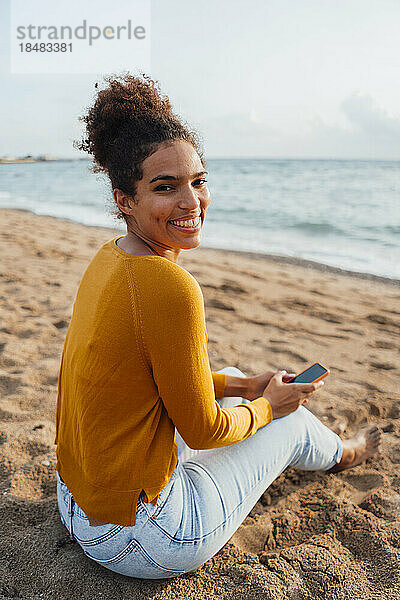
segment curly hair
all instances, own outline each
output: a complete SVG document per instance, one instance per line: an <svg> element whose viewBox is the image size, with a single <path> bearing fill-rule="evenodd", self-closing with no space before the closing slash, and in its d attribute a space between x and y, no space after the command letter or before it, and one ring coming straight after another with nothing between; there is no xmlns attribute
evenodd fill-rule
<svg viewBox="0 0 400 600"><path fill-rule="evenodd" d="M127 73L118 76L113 75L103 78L109 86L98 91L94 103L88 110L87 114L78 118L86 124L86 135L79 141L75 141L73 147L93 155L93 173L106 173L111 183L112 189L118 188L131 197L135 204L136 182L143 177L142 164L145 159L157 150L160 144L181 140L189 142L196 150L204 167L203 151L198 133L190 129L173 111L168 97L160 92L158 83L145 74L137 77ZM119 209L113 212L114 216L127 222L129 217Z"/></svg>

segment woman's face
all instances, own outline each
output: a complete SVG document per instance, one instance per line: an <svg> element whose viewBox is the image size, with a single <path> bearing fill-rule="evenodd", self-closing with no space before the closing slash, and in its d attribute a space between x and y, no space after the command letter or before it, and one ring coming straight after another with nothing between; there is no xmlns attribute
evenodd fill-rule
<svg viewBox="0 0 400 600"><path fill-rule="evenodd" d="M135 205L130 201L130 209L124 211L130 216L128 230L146 242L160 255L177 256L181 249L197 248L201 240L201 233L206 211L211 199L206 180L206 172L196 151L190 143L181 140L168 144L164 144L142 162L143 178L136 183Z"/></svg>

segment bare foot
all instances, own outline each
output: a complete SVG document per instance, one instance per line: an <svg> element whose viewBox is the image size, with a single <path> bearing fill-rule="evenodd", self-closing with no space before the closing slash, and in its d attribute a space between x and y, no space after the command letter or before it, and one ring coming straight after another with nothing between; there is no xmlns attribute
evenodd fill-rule
<svg viewBox="0 0 400 600"><path fill-rule="evenodd" d="M346 427L346 423L343 421L338 420L334 422L330 428L333 432L340 436L345 431Z"/></svg>
<svg viewBox="0 0 400 600"><path fill-rule="evenodd" d="M340 462L328 471L328 473L334 473L357 466L368 458L374 455L379 449L382 438L382 431L375 425L373 425L360 429L354 437L348 440L343 440L343 453Z"/></svg>

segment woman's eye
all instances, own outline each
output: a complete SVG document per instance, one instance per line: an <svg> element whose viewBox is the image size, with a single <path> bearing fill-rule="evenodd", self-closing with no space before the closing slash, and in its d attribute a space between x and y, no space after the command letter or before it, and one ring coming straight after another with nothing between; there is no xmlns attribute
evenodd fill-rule
<svg viewBox="0 0 400 600"><path fill-rule="evenodd" d="M174 187L170 185L166 184L162 184L162 185L157 186L154 191L157 191L166 192L174 189ZM207 180L203 178L199 178L193 182L193 185L198 186L204 185L207 181Z"/></svg>
<svg viewBox="0 0 400 600"><path fill-rule="evenodd" d="M155 188L155 191L169 191L169 189L173 189L173 187L169 185L165 184L164 184Z"/></svg>

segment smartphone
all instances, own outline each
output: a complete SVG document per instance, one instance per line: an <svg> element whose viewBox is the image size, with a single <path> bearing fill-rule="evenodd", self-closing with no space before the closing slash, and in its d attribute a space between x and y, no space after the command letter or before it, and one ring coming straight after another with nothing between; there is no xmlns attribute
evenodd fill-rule
<svg viewBox="0 0 400 600"><path fill-rule="evenodd" d="M312 383L317 382L324 378L330 373L329 369L325 368L319 363L315 363L309 367L302 372L298 374L294 377L285 383Z"/></svg>

